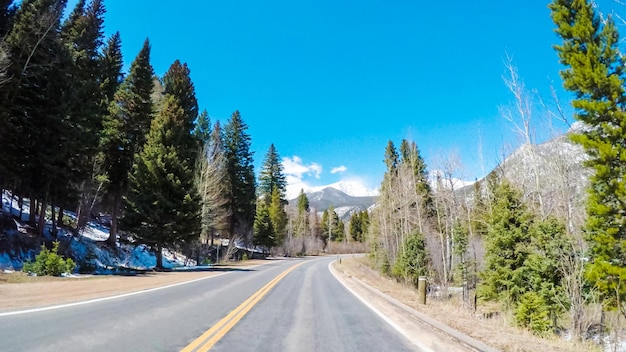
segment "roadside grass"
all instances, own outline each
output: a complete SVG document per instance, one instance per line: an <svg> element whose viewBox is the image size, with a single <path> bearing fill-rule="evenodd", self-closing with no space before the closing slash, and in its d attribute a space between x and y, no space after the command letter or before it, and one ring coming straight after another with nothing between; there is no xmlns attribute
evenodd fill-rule
<svg viewBox="0 0 626 352"><path fill-rule="evenodd" d="M491 304L480 304L476 312L465 307L460 296L454 296L449 299L435 299L428 296L426 306L418 303L417 289L383 276L371 267L368 257L345 258L334 264L336 268L366 283L384 293L425 314L451 327L501 350L518 352L519 351L567 351L578 352L597 351L601 350L599 346L591 342L574 343L556 336L549 338L540 338L525 330L514 326L512 317L505 314L488 314L498 311L498 306Z"/></svg>

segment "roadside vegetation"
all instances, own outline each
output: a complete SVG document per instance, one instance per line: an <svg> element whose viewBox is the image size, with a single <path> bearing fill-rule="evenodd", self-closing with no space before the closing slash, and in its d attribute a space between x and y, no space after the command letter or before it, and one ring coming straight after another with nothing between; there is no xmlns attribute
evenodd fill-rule
<svg viewBox="0 0 626 352"><path fill-rule="evenodd" d="M531 125L533 106L540 98L527 90L511 60L507 61L505 83L515 98L512 110L503 109L503 115L519 133L524 145L519 149L528 163L520 167L505 162L471 187L460 187L455 184L460 165L454 155L444 158L432 182L416 144L403 139L398 149L391 140L385 151L386 170L378 206L370 215L371 265L384 275L413 287L421 275L429 279L431 296L447 299L459 292L463 307L470 312L479 312L489 306L488 316L507 316L506 321L545 339L563 338L576 344L593 341L610 349L619 349L625 338L626 299L625 228L623 221L624 203L624 135L626 79L620 45L620 37L612 17L601 14L597 6L589 1L554 0L549 6L558 36L563 40L555 49L564 67L561 74L565 88L574 94L574 116L584 127L573 130L568 135L572 142L583 147L587 157L583 168L579 167L581 160L568 159L559 152L546 164L539 166L540 155ZM545 112L541 118L565 117L561 109ZM581 178L587 181L580 187Z"/></svg>
<svg viewBox="0 0 626 352"><path fill-rule="evenodd" d="M148 38L125 73L119 33L103 38L105 8L103 0L80 1L63 22L66 1L50 0L0 1L0 194L10 194L9 212L16 202L21 214L15 214L30 236L49 245L23 270L53 275L74 270L74 263L52 243L62 227L70 230L74 238L79 238L88 221L98 215L108 217L109 236L104 244L115 252L121 242L148 245L157 255L156 269L163 269L163 249L175 250L199 263L275 255L295 256L368 251L373 268L395 280L413 287L423 275L430 282L430 294L445 300L459 292L465 310L476 313L488 306L487 317L506 316L508 322L548 340L560 336L579 344L592 339L614 347L625 339L626 297L626 143L626 76L619 32L612 17L601 14L598 5L587 0L554 0L549 6L560 43L554 47L562 65L562 84L573 96L574 117L583 128L573 129L564 145L573 143L586 151L584 165L557 152L545 167L538 164L543 157L532 129L534 105L546 102L525 87L511 58L505 64L507 75L504 82L514 97L512 108L501 111L523 141L520 151L529 162L518 168L504 163L469 188L457 184L461 167L456 155L444 156L430 173L415 141L388 142L384 152L385 173L376 207L342 220L334 208L312 209L304 191L292 205L286 200L286 181L277 147L272 144L265 155L257 180L248 126L237 109L223 125L199 107L188 65L176 59L162 76L156 75L150 62L151 48ZM553 108L539 118L569 120L557 99ZM68 223L65 210L74 210L75 217ZM29 208L27 220L22 212L27 203Z"/></svg>

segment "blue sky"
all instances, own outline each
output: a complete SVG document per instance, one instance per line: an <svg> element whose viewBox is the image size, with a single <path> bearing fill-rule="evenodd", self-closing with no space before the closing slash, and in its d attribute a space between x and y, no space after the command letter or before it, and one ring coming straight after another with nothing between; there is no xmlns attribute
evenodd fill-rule
<svg viewBox="0 0 626 352"><path fill-rule="evenodd" d="M468 180L483 177L483 168L489 171L519 140L512 131L512 125L502 118L499 108L508 106L514 99L503 83L506 52L512 57L528 89L535 89L549 101L549 83L555 84L567 105L567 95L561 91L560 65L552 45L558 43L546 1L383 1L291 0L269 1L216 1L106 0L105 35L121 32L123 54L126 66L133 60L146 37L151 40L153 65L157 74L162 75L176 58L189 64L201 110L206 109L213 120L225 122L234 110L239 110L249 127L257 172L271 143L285 160L285 170L291 182L315 186L346 180L360 180L367 188L378 188L384 173L384 149L390 139L398 146L403 138L415 141L431 169L435 169L442 156L457 152L463 165L457 176ZM532 116L538 121L546 118L540 111ZM546 132L545 124L537 122L537 131ZM483 153L482 162L478 152L481 145ZM556 127L564 132L564 124Z"/></svg>

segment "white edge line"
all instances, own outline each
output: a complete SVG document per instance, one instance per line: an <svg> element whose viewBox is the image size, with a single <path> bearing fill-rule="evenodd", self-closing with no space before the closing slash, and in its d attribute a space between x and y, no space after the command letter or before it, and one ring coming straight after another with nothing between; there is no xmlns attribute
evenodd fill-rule
<svg viewBox="0 0 626 352"><path fill-rule="evenodd" d="M187 284L220 276L227 274L228 272L219 273L219 274L187 281L154 288L117 295L83 301L76 302L65 304L30 309L0 313L0 317L32 313L65 308L111 300L155 291Z"/></svg>
<svg viewBox="0 0 626 352"><path fill-rule="evenodd" d="M419 340L410 338L406 330L401 327L380 311L349 287L346 284L343 280L339 278L334 268L332 268L332 264L337 260L330 262L328 266L329 270L338 282L342 284L345 288L362 302L366 306L375 313L387 323L423 351L435 352L422 344Z"/></svg>

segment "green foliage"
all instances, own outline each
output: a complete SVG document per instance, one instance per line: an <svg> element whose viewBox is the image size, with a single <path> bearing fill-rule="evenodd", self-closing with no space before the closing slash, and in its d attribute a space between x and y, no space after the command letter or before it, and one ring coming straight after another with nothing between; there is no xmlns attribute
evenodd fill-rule
<svg viewBox="0 0 626 352"><path fill-rule="evenodd" d="M391 270L392 275L405 281L412 284L417 285L419 277L420 276L426 275L428 266L428 256L426 250L424 237L420 232L415 232L405 239L400 252Z"/></svg>
<svg viewBox="0 0 626 352"><path fill-rule="evenodd" d="M70 273L74 270L76 265L71 258L64 259L58 252L59 242L55 241L51 250L42 245L40 253L35 258L35 262L25 262L22 270L26 272L32 272L39 276L59 276L65 273Z"/></svg>
<svg viewBox="0 0 626 352"><path fill-rule="evenodd" d="M322 233L322 238L326 241L332 241L339 242L345 240L345 225L338 215L332 206L323 212L320 226Z"/></svg>
<svg viewBox="0 0 626 352"><path fill-rule="evenodd" d="M229 200L229 205L231 214L229 228L229 232L232 237L235 233L248 234L252 229L255 215L256 197L256 181L255 181L253 153L250 149L251 147L251 139L247 131L248 127L243 120L238 110L234 111L224 129L224 150L230 184L227 192Z"/></svg>
<svg viewBox="0 0 626 352"><path fill-rule="evenodd" d="M286 178L283 172L283 167L278 153L273 143L271 144L265 157L263 165L259 175L259 191L261 196L270 196L276 187L283 198L286 193L286 187L287 185Z"/></svg>
<svg viewBox="0 0 626 352"><path fill-rule="evenodd" d="M308 198L302 189L297 199L297 216L295 226L294 234L296 237L308 235L309 231L309 227L310 223L309 218L310 211L309 202Z"/></svg>
<svg viewBox="0 0 626 352"><path fill-rule="evenodd" d="M260 201L257 206L255 219L254 223L253 234L253 243L258 246L260 246L267 250L272 247L276 244L274 235L274 230L270 216L270 212L268 207L264 201Z"/></svg>
<svg viewBox="0 0 626 352"><path fill-rule="evenodd" d="M513 188L507 181L503 181L494 192L493 213L489 223L489 228L486 241L485 268L480 292L482 296L488 299L497 299L509 303L517 301L525 286L523 279L524 263L528 256L530 250L531 236L529 230L531 226L532 216L521 199L521 193Z"/></svg>
<svg viewBox="0 0 626 352"><path fill-rule="evenodd" d="M177 97L167 94L162 106L153 123L145 146L136 159L130 179L129 191L126 199L126 210L122 224L125 229L135 234L140 242L156 246L158 251L157 260L157 267L162 268L161 250L163 246L189 242L197 239L200 233L200 199L195 188L194 173L195 158L190 157L184 150L185 140L192 140L189 144L196 143L184 120L188 117L184 112Z"/></svg>
<svg viewBox="0 0 626 352"><path fill-rule="evenodd" d="M562 285L563 273L558 262L570 254L571 243L565 232L565 226L554 218L539 220L528 210L521 200L521 194L510 185L507 181L503 181L494 191L492 210L487 237L485 260L487 268L482 272L483 281L479 292L484 298L499 301L514 310L518 324L528 328L538 334L542 334L554 327L552 318L558 315L564 308L563 302L567 302Z"/></svg>
<svg viewBox="0 0 626 352"><path fill-rule="evenodd" d="M349 226L349 234L352 240L359 242L363 242L367 233L369 224L369 216L366 210L365 211L357 212L352 214L350 219Z"/></svg>
<svg viewBox="0 0 626 352"><path fill-rule="evenodd" d="M276 186L271 194L271 198L269 206L269 214L273 229L274 229L275 245L281 245L286 237L286 229L288 221L287 214L285 210L283 199L280 192Z"/></svg>
<svg viewBox="0 0 626 352"><path fill-rule="evenodd" d="M540 295L532 291L524 293L520 298L520 300L515 310L515 317L516 323L520 326L529 328L534 333L540 335L546 335L552 327L552 323L550 317L550 311L547 304Z"/></svg>
<svg viewBox="0 0 626 352"><path fill-rule="evenodd" d="M585 123L588 128L572 137L574 141L582 145L590 157L587 164L594 172L590 179L589 195L586 206L588 214L584 230L590 249L589 262L586 278L601 294L606 308L613 309L619 308L626 315L626 265L626 195L626 153L624 121L626 121L626 76L623 56L619 47L620 40L618 31L611 17L603 19L597 14L593 3L585 0L554 0L550 6L557 33L563 41L555 47L561 62L566 68L561 71L564 87L575 95L572 105L576 109L575 118Z"/></svg>

